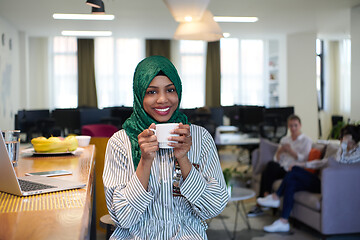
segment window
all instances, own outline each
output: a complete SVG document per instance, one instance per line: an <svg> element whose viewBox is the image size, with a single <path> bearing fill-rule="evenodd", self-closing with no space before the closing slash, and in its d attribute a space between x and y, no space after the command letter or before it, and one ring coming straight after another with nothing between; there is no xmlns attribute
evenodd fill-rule
<svg viewBox="0 0 360 240"><path fill-rule="evenodd" d="M53 80L51 84L51 108L76 108L78 100L78 80L77 57L77 39L73 37L53 37Z"/></svg>
<svg viewBox="0 0 360 240"><path fill-rule="evenodd" d="M221 104L223 106L236 104L241 105L264 105L265 101L264 86L264 40L241 40L233 38L229 38L227 39L221 39L220 45L221 53Z"/></svg>
<svg viewBox="0 0 360 240"><path fill-rule="evenodd" d="M338 88L339 86L339 111L345 116L349 117L351 113L351 40L349 39L344 39L339 42L339 58L340 56L339 65L339 74L338 72L339 83Z"/></svg>
<svg viewBox="0 0 360 240"><path fill-rule="evenodd" d="M322 40L318 39L316 41L316 85L318 101L318 109L320 110L324 108L324 54L323 56L324 48L324 44Z"/></svg>
<svg viewBox="0 0 360 240"><path fill-rule="evenodd" d="M133 89L132 91L133 76L136 66L145 56L144 45L144 41L140 39L126 39L118 38L120 39L108 38L95 38L95 66L96 82L98 102L98 107L101 108L113 106L133 106Z"/></svg>
<svg viewBox="0 0 360 240"><path fill-rule="evenodd" d="M205 78L206 56L206 42L200 41L181 40L178 47L179 51L179 57L174 61L179 63L177 67L182 81L182 93L181 108L188 108L203 107L205 104Z"/></svg>

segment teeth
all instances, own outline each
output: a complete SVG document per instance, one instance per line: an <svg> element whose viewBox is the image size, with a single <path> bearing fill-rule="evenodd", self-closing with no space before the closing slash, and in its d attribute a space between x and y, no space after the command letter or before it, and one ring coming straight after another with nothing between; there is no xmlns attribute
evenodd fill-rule
<svg viewBox="0 0 360 240"><path fill-rule="evenodd" d="M160 109L155 108L156 111L165 112L169 110L169 106L168 108Z"/></svg>

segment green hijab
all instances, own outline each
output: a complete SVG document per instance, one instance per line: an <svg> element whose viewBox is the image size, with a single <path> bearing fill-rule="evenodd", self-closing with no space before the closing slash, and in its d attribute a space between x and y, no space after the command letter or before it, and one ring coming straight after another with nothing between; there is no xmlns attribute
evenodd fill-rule
<svg viewBox="0 0 360 240"><path fill-rule="evenodd" d="M145 112L143 105L143 100L147 89L150 83L157 74L161 71L167 76L174 85L179 99L179 105L169 120L168 123L178 123L189 124L186 115L180 112L179 109L182 92L182 87L180 78L174 65L166 58L162 56L150 56L150 57L143 59L136 67L133 80L133 92L134 98L132 115L124 122L123 127L130 139L132 151L132 156L135 169L136 169L141 157L141 151L138 142L138 136L141 132L149 127L153 123L157 124L158 122Z"/></svg>

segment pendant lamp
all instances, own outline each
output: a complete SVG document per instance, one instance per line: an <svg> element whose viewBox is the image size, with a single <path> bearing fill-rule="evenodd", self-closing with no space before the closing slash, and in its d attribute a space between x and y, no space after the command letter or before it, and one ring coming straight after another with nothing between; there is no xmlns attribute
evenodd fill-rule
<svg viewBox="0 0 360 240"><path fill-rule="evenodd" d="M102 0L87 0L86 3L87 4L95 8L101 8L101 6Z"/></svg>
<svg viewBox="0 0 360 240"><path fill-rule="evenodd" d="M174 39L181 40L202 40L211 42L220 40L223 36L223 32L217 22L214 21L212 13L210 11L206 10L203 15L202 19L199 21L183 22L179 23L178 27L174 35Z"/></svg>
<svg viewBox="0 0 360 240"><path fill-rule="evenodd" d="M176 22L192 21L190 20L198 21L200 20L210 1L211 0L163 0L166 5L174 18Z"/></svg>
<svg viewBox="0 0 360 240"><path fill-rule="evenodd" d="M101 5L100 8L98 8L92 7L92 14L105 14L105 10L104 3L105 2L101 1Z"/></svg>

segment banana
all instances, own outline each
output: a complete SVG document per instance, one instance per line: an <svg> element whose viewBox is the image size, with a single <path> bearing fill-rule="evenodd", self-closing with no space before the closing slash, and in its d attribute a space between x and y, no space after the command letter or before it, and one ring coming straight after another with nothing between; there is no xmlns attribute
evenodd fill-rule
<svg viewBox="0 0 360 240"><path fill-rule="evenodd" d="M35 150L35 152L44 153L52 153L65 152L69 152L73 151L77 149L78 145L77 139L73 136L69 136L65 138L65 139L57 137L52 137L48 138L42 137L32 138L31 142Z"/></svg>

